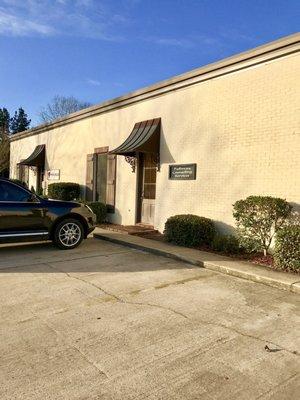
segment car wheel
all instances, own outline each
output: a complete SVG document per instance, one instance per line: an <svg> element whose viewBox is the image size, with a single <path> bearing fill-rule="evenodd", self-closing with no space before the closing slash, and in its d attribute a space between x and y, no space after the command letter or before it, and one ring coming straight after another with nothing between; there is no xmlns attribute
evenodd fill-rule
<svg viewBox="0 0 300 400"><path fill-rule="evenodd" d="M55 229L54 236L54 244L61 249L67 250L72 249L78 246L82 241L84 237L84 230L82 224L78 220L74 219L65 219L59 223Z"/></svg>

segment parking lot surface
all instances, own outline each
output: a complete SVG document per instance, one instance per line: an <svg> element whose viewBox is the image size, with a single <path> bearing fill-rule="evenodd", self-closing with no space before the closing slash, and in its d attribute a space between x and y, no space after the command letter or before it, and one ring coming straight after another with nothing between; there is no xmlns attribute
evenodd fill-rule
<svg viewBox="0 0 300 400"><path fill-rule="evenodd" d="M166 399L221 399L267 399L278 400L299 398L299 296L273 288L206 270L179 262L90 238L78 248L70 251L59 251L49 243L37 244L0 246L0 400L115 399L119 400Z"/></svg>

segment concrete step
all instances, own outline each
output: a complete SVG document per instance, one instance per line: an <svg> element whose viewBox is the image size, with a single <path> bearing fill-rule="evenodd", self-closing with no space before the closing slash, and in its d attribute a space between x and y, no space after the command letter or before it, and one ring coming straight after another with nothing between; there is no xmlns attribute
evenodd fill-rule
<svg viewBox="0 0 300 400"><path fill-rule="evenodd" d="M157 233L158 231L151 226L149 225L135 224L137 225L127 225L107 224L101 224L99 227L102 229L109 231L116 232L129 235L144 236L144 235L153 234Z"/></svg>

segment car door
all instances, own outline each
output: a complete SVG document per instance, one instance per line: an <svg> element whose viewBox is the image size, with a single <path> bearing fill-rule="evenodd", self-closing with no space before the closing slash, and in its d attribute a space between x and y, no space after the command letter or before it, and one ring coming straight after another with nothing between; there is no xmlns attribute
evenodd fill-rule
<svg viewBox="0 0 300 400"><path fill-rule="evenodd" d="M45 221L47 210L43 208L43 204L36 198L33 195L30 191L24 189L18 185L8 181L0 181L0 235L10 234L13 233L17 235L36 234L47 231Z"/></svg>

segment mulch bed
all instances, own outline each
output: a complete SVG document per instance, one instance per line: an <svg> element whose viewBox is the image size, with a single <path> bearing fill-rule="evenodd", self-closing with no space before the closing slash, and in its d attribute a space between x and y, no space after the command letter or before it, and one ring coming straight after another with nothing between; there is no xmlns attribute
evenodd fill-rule
<svg viewBox="0 0 300 400"><path fill-rule="evenodd" d="M108 223L97 225L104 229L131 234L145 238L162 242L167 242L165 236L157 231L154 230L149 232L149 231L146 227L142 226L132 225L134 226L126 226ZM250 262L256 265L266 266L270 268L275 269L274 260L271 254L264 257L263 253L255 253L249 254L245 253L237 254L230 254L219 252L213 250L207 246L201 246L197 250L213 253L230 257L234 259L239 260ZM295 273L295 271L288 271L280 270L283 272Z"/></svg>
<svg viewBox="0 0 300 400"><path fill-rule="evenodd" d="M269 255L265 256L262 254L255 254L257 255L249 256L251 258L248 260L255 264L262 265L270 267L274 267L274 260L272 256L273 255Z"/></svg>
<svg viewBox="0 0 300 400"><path fill-rule="evenodd" d="M274 261L272 255L269 255L265 256L261 253L249 254L244 253L240 254L229 254L221 252L218 252L213 250L207 246L202 246L198 248L200 251L204 251L217 254L222 255L236 259L245 261L252 262L253 264L266 266L272 268L274 268ZM159 241L168 242L167 241L164 235L158 232L154 233L139 235L147 239L150 239Z"/></svg>

